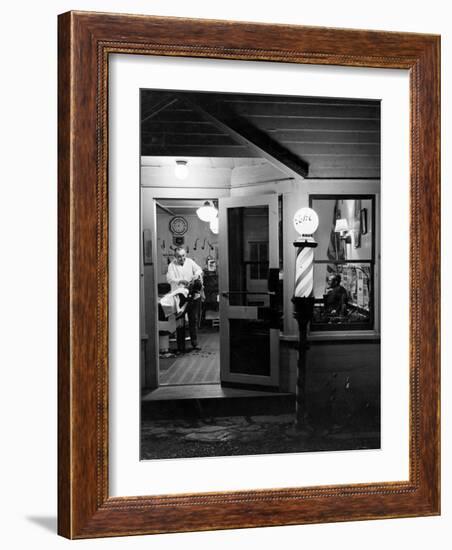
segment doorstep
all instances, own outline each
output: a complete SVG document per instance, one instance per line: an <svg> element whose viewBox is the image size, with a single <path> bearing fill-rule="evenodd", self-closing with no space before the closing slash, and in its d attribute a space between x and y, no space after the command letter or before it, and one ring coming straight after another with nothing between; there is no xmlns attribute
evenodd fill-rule
<svg viewBox="0 0 452 550"><path fill-rule="evenodd" d="M280 393L223 387L219 384L205 384L199 385L161 386L157 389L143 392L141 400L141 407L142 417L155 419L174 418L235 415L253 415L266 414L275 415L292 413L295 409L295 395L290 393Z"/></svg>

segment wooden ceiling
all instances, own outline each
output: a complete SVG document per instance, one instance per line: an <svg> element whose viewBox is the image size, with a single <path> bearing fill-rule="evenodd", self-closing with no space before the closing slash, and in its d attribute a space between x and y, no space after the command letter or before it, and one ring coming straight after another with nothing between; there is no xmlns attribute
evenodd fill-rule
<svg viewBox="0 0 452 550"><path fill-rule="evenodd" d="M236 94L141 90L141 156L186 157L265 158L276 166L310 179L380 178L380 102L376 100Z"/></svg>

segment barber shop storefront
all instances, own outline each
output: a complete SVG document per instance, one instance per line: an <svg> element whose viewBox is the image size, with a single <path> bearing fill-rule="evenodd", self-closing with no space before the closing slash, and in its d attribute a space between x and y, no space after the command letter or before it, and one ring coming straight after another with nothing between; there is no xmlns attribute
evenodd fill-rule
<svg viewBox="0 0 452 550"><path fill-rule="evenodd" d="M234 400L249 409L246 414L262 414L267 398L274 414L287 414L296 406L300 369L300 338L305 338L303 399L310 403L309 416L326 419L369 415L379 427L380 379L380 103L374 100L180 92L141 90L141 227L142 248L140 272L141 308L141 387L143 403L151 409L159 403L194 399L202 410L204 400L227 400L229 407L218 409L234 415ZM292 300L296 296L313 299L305 336L301 335ZM297 215L302 210L316 213L316 229L310 234L298 232ZM304 242L314 242L308 251L298 244Z"/></svg>

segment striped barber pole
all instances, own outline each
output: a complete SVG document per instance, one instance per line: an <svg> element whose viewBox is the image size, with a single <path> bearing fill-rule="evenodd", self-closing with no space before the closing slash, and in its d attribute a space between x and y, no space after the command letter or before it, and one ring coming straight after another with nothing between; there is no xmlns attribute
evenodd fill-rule
<svg viewBox="0 0 452 550"><path fill-rule="evenodd" d="M306 297L311 297L313 293L313 271L314 249L311 247L306 247L298 246L296 254L295 271L295 283L294 296L298 298Z"/></svg>

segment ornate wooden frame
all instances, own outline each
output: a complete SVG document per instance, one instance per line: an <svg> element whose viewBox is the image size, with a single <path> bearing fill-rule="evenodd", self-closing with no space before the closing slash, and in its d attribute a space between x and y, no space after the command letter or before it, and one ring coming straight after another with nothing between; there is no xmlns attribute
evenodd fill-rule
<svg viewBox="0 0 452 550"><path fill-rule="evenodd" d="M440 276L440 146L439 141L440 37L431 35L277 25L81 12L70 12L59 16L59 159L58 164L59 254L58 381L59 415L58 532L65 537L78 538L339 521L379 518L438 515L440 508L440 376L439 372ZM108 149L107 104L108 60L111 53L179 56L405 69L410 71L411 142L410 233L410 481L213 493L134 497L108 497L108 206L107 153Z"/></svg>

